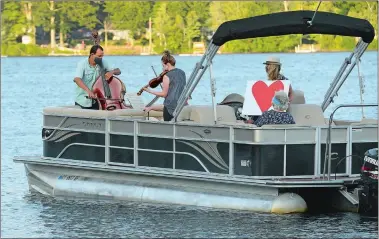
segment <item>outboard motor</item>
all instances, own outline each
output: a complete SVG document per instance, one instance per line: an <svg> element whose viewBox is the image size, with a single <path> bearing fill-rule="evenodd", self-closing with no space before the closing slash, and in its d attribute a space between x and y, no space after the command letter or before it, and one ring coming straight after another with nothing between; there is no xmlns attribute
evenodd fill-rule
<svg viewBox="0 0 379 239"><path fill-rule="evenodd" d="M235 112L236 119L239 120L246 120L250 119L249 116L245 115L242 114L242 110L244 101L244 97L241 95L234 93L227 95L222 102L218 103L218 105L227 105L233 108Z"/></svg>
<svg viewBox="0 0 379 239"><path fill-rule="evenodd" d="M361 168L361 181L360 179L361 190L359 190L359 212L365 214L378 214L378 148L374 148L366 151L363 164Z"/></svg>

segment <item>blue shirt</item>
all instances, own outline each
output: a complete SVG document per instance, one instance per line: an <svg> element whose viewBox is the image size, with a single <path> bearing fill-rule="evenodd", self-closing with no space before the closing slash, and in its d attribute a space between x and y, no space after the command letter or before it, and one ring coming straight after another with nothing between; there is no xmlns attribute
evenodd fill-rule
<svg viewBox="0 0 379 239"><path fill-rule="evenodd" d="M94 83L99 75L99 70L97 66L91 66L88 61L88 57L87 57L79 62L78 62L75 75L75 79L77 77L81 79L86 86L91 90ZM76 96L75 101L79 104L84 107L91 107L92 105L92 99L88 99L84 96L88 96L88 93L81 88L77 85L76 86ZM105 71L109 71L113 70L113 66L112 68L107 61L103 58L102 61Z"/></svg>

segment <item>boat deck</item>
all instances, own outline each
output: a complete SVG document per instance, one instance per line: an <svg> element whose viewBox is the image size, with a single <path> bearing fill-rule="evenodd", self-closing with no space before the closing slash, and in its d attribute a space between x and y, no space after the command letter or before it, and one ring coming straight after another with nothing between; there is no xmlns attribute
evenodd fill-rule
<svg viewBox="0 0 379 239"><path fill-rule="evenodd" d="M30 156L28 157L15 157L13 161L23 163L27 165L35 165L39 167L43 170L48 167L53 167L60 170L72 170L77 171L78 175L82 175L83 171L92 172L96 171L102 174L120 173L134 177L161 177L187 181L188 180L194 180L207 182L239 184L269 187L280 188L328 188L332 187L337 188L344 186L348 182L352 182L360 178L356 176L338 176L335 180L334 175L330 177L330 181L321 177L310 177L308 176L292 178L291 177L245 176L233 175L233 176L217 174L208 174L192 172L185 172L181 170L164 170L155 168L137 167L126 167L98 164L90 165L86 163L78 163L70 161L56 160L50 160L40 156Z"/></svg>

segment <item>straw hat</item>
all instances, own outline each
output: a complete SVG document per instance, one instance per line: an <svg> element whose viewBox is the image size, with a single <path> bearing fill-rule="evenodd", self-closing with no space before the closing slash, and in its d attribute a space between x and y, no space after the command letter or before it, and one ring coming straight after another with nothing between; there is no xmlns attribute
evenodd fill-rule
<svg viewBox="0 0 379 239"><path fill-rule="evenodd" d="M281 60L277 57L270 56L263 64L267 64L266 65L268 64L281 65L280 61Z"/></svg>

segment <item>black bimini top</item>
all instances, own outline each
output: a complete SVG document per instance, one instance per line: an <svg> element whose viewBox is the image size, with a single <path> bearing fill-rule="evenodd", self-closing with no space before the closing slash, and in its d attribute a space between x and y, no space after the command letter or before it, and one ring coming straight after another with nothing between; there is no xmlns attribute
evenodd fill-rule
<svg viewBox="0 0 379 239"><path fill-rule="evenodd" d="M314 14L314 11L289 11L264 15L241 19L224 22L218 28L213 36L213 44L220 46L227 42L232 40L272 36L286 35L291 34L322 34L361 37L365 43L371 43L374 38L375 34L373 26L367 20L326 12L317 12L312 25L306 23L311 20Z"/></svg>

